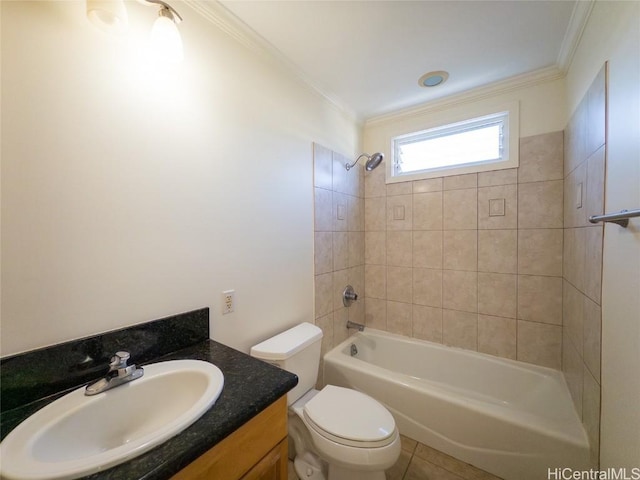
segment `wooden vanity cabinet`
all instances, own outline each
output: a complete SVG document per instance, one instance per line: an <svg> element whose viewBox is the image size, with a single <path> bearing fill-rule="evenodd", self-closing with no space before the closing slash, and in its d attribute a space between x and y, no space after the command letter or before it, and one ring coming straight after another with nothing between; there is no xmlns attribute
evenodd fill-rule
<svg viewBox="0 0 640 480"><path fill-rule="evenodd" d="M287 403L285 395L271 405L266 409L172 477L172 480L241 480L287 480L288 445L287 440Z"/></svg>

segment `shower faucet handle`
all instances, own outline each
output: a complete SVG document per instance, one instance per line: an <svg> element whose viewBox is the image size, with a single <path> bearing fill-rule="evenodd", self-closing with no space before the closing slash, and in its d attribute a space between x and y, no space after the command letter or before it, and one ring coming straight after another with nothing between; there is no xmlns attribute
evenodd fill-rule
<svg viewBox="0 0 640 480"><path fill-rule="evenodd" d="M346 307L350 307L352 303L358 299L358 296L354 289L351 285L347 285L344 290L343 293L343 305Z"/></svg>

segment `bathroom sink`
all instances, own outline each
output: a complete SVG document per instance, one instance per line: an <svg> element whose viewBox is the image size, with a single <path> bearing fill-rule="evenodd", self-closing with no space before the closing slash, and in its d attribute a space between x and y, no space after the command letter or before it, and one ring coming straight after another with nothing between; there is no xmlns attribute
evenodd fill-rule
<svg viewBox="0 0 640 480"><path fill-rule="evenodd" d="M46 406L32 415L14 429L0 445L0 477L15 480L71 479L95 473L136 457L174 436L196 421L215 403L223 388L224 378L220 369L211 363L195 360L175 360L144 366L144 375L140 378L93 396L85 396L84 387L79 388Z"/></svg>

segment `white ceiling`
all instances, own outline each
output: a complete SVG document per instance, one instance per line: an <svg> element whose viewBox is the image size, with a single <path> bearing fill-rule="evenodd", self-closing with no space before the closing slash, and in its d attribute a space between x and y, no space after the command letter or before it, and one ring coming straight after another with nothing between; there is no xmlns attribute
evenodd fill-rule
<svg viewBox="0 0 640 480"><path fill-rule="evenodd" d="M444 1L292 1L270 0L254 1L220 0L220 4L250 29L255 37L319 90L362 120L448 96L549 67L563 68L562 58L573 40L571 22L576 0ZM446 70L451 75L446 83L436 88L418 87L418 77L431 70Z"/></svg>

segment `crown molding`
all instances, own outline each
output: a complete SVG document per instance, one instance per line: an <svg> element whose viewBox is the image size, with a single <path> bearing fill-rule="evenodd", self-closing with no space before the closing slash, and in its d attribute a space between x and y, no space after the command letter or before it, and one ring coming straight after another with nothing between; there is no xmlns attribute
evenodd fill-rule
<svg viewBox="0 0 640 480"><path fill-rule="evenodd" d="M418 105L372 117L365 120L364 125L369 126L408 117L421 115L448 108L453 106L476 101L528 87L564 78L565 74L555 65L516 76L439 99Z"/></svg>
<svg viewBox="0 0 640 480"><path fill-rule="evenodd" d="M595 4L595 0L577 0L574 5L571 17L564 36L563 40L556 62L558 67L562 72L567 73L569 69L587 23L593 8Z"/></svg>
<svg viewBox="0 0 640 480"><path fill-rule="evenodd" d="M348 118L358 124L363 122L354 111L348 107L334 94L328 93L328 89L314 81L304 72L289 60L275 47L263 37L258 34L217 0L183 0L183 4L188 6L223 32L246 48L260 56L267 61L273 62L293 75L314 93L319 95L330 103Z"/></svg>

